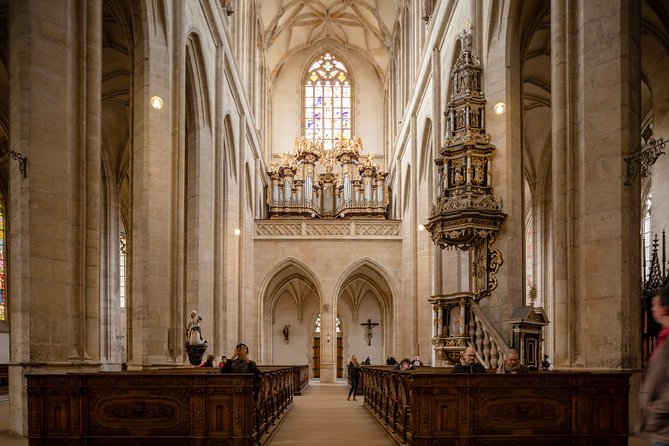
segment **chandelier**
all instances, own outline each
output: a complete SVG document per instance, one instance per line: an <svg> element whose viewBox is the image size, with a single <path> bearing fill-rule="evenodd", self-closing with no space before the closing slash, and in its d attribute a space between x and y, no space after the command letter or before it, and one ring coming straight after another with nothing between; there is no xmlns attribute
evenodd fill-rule
<svg viewBox="0 0 669 446"><path fill-rule="evenodd" d="M322 143L308 140L304 137L296 137L294 143L295 155L282 154L280 163L272 161L269 173L270 183L267 193L267 200L270 218L316 218L325 219L359 217L386 219L389 200L388 189L386 181L388 173L384 172L383 165L377 165L372 154L362 155L362 139L358 137L337 140L332 150L324 150Z"/></svg>

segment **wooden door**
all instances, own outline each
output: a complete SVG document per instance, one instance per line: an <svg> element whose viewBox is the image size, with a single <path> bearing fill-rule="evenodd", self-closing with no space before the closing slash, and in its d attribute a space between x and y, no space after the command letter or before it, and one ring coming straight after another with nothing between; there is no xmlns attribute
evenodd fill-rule
<svg viewBox="0 0 669 446"><path fill-rule="evenodd" d="M338 336L337 339L337 378L342 378L343 376L343 342L342 338Z"/></svg>
<svg viewBox="0 0 669 446"><path fill-rule="evenodd" d="M321 352L320 345L320 337L314 337L313 352L314 350L313 361L314 361L313 374L314 378L320 378L320 356ZM337 337L337 378L343 378L343 340L341 337Z"/></svg>
<svg viewBox="0 0 669 446"><path fill-rule="evenodd" d="M320 337L314 337L314 341L313 348L314 352L313 359L314 366L313 367L313 374L314 378L320 378Z"/></svg>

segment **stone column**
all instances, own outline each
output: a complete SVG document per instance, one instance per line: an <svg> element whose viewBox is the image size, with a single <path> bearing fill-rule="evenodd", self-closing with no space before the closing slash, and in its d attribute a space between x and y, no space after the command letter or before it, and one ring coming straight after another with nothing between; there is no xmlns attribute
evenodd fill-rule
<svg viewBox="0 0 669 446"><path fill-rule="evenodd" d="M567 49L567 17L566 0L551 0L551 67L552 153L552 236L553 302L551 306L553 321L555 365L568 365L571 352L572 320L569 313L572 308L573 293L569 289L569 272L572 265L569 256L570 235L569 200L568 176L572 174L569 169L567 147L567 123L568 101L566 80L569 67Z"/></svg>
<svg viewBox="0 0 669 446"><path fill-rule="evenodd" d="M589 368L625 368L638 366L640 330L640 213L638 184L625 187L626 165L623 158L638 147L640 139L640 3L634 0L616 0L604 3L584 1L580 40L582 44L582 91L575 91L583 105L583 114L582 139L575 144L582 167L582 178L570 185L579 195L578 208L583 212L579 216L578 229L574 254L579 258L571 278L575 281L576 311L579 316L574 334L579 347L574 353Z"/></svg>
<svg viewBox="0 0 669 446"><path fill-rule="evenodd" d="M20 435L27 435L27 404L24 374L36 371L77 371L99 366L99 331L100 141L101 4L98 0L86 3L67 1L55 3L41 0L15 0L8 4L10 55L10 149L29 159L25 179L15 162L10 159L10 191L8 199L8 234L11 300L10 309L11 330L10 399L10 429Z"/></svg>
<svg viewBox="0 0 669 446"><path fill-rule="evenodd" d="M86 21L86 52L85 56L86 96L84 123L86 133L84 162L82 166L82 178L81 205L83 246L81 253L80 268L84 285L81 298L82 310L80 314L81 338L73 341L81 346L80 352L84 360L100 361L100 263L101 184L101 81L102 47L102 0L90 0L85 3L84 10Z"/></svg>
<svg viewBox="0 0 669 446"><path fill-rule="evenodd" d="M165 40L170 34L169 30L162 29L163 22L155 21L157 29L145 38L140 32L133 37L144 44L135 46L133 89L133 129L131 155L130 227L131 235L128 250L131 261L129 265L129 298L126 306L128 326L128 369L141 369L149 365L174 365L169 359L169 343L174 301L171 295L174 286L171 281L173 248L172 239L172 196L174 189L172 171L175 167L173 131L174 120L177 113L178 100L169 83L176 81L171 78L172 51L177 51ZM151 108L150 99L154 94L164 99L164 107L158 110ZM145 12L150 18L154 12L150 10ZM144 62L150 58L150 64Z"/></svg>

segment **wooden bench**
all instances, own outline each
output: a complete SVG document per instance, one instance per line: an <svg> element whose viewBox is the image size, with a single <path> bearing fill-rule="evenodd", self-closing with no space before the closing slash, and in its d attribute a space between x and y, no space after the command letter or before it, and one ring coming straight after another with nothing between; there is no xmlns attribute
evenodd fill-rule
<svg viewBox="0 0 669 446"><path fill-rule="evenodd" d="M257 398L254 402L254 377L250 374L221 374L217 369L162 370L65 374L28 374L28 438L30 446L77 445L85 444L107 446L122 444L150 446L158 445L183 446L198 444L210 444L251 446L268 444L292 405L292 370L288 368L263 369L263 379Z"/></svg>
<svg viewBox="0 0 669 446"><path fill-rule="evenodd" d="M259 366L262 372L263 367L284 367L292 369L293 377L293 395L302 395L309 385L309 370L308 365L291 366L287 365L285 366L281 365L263 366Z"/></svg>
<svg viewBox="0 0 669 446"><path fill-rule="evenodd" d="M8 365L6 364L0 364L0 386L8 386Z"/></svg>
<svg viewBox="0 0 669 446"><path fill-rule="evenodd" d="M628 446L628 407L629 373L537 372L525 375L467 374L451 374L449 369L424 367L417 370L400 372L374 367L364 367L362 379L365 384L365 406L398 446L404 444L419 446L527 446L539 444L543 446Z"/></svg>

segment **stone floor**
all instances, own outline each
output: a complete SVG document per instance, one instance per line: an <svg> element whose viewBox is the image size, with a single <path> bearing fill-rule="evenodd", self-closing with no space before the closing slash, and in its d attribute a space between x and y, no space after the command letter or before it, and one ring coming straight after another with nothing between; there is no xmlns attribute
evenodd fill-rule
<svg viewBox="0 0 669 446"><path fill-rule="evenodd" d="M295 397L293 407L269 446L303 446L316 444L324 446L349 446L354 443L369 446L391 446L392 442L387 438L381 429L362 405L362 397L358 397L356 401L346 401L347 388L344 382L337 384L323 384L312 382L304 395ZM0 446L28 446L28 441L9 432L9 404L6 389L0 388ZM628 446L650 446L650 442L630 437Z"/></svg>

